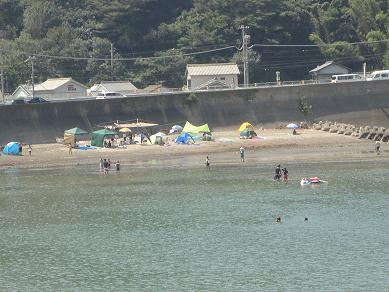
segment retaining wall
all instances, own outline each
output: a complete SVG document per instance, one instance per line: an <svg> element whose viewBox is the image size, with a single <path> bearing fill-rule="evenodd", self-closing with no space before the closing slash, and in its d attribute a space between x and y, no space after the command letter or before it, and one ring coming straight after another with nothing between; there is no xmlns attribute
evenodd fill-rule
<svg viewBox="0 0 389 292"><path fill-rule="evenodd" d="M83 100L42 104L10 105L0 107L0 145L13 140L27 143L50 142L55 141L55 137L61 137L64 130L77 126L91 131L98 123L116 120L126 120L138 118L150 120L163 124L179 122L188 120L195 124L208 122L211 127L237 125L244 121L249 121L255 124L264 124L303 120L303 116L298 110L298 98L304 96L312 106L313 118L317 120L330 118L345 122L351 122L389 127L389 81L360 82L277 87L269 88L244 89L220 91L196 92L193 98L188 98L189 93L180 93L143 96L135 96L126 98L106 100Z"/></svg>

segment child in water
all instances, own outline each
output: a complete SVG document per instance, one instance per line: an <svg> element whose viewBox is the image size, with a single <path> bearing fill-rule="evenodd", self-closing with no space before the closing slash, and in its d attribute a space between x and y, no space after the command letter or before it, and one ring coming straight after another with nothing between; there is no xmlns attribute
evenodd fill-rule
<svg viewBox="0 0 389 292"><path fill-rule="evenodd" d="M282 169L283 173L283 178L284 182L287 182L288 180L288 170L286 168L286 167Z"/></svg>

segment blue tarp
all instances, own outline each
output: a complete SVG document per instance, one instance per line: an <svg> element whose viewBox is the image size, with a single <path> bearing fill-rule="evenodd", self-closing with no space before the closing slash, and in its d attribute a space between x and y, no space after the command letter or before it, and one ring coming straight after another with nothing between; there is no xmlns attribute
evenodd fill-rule
<svg viewBox="0 0 389 292"><path fill-rule="evenodd" d="M19 147L20 149L20 144L16 142L10 142L4 147L3 152L3 154L8 155L18 155L20 154Z"/></svg>
<svg viewBox="0 0 389 292"><path fill-rule="evenodd" d="M192 136L188 133L182 133L181 135L176 138L175 142L178 144L189 144L190 142L195 143L195 141L193 137L194 136Z"/></svg>

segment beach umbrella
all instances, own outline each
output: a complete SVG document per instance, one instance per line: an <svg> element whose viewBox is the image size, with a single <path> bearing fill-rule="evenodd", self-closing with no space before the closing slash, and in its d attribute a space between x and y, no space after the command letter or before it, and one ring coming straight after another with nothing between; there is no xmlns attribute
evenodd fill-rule
<svg viewBox="0 0 389 292"><path fill-rule="evenodd" d="M132 130L127 127L123 127L125 128L121 128L119 131L119 132L124 133L132 132L130 131Z"/></svg>
<svg viewBox="0 0 389 292"><path fill-rule="evenodd" d="M298 125L294 123L291 123L286 126L288 129L296 129L300 127Z"/></svg>
<svg viewBox="0 0 389 292"><path fill-rule="evenodd" d="M249 128L253 128L252 124L248 122L243 122L245 123L242 123L238 130L240 132L241 132L246 129Z"/></svg>
<svg viewBox="0 0 389 292"><path fill-rule="evenodd" d="M76 127L75 128L69 129L64 132L67 134L69 134L74 136L79 135L84 135L88 134L88 132L80 128Z"/></svg>
<svg viewBox="0 0 389 292"><path fill-rule="evenodd" d="M170 128L169 134L178 133L182 131L183 127L179 125L175 125L173 126L172 126L171 130Z"/></svg>

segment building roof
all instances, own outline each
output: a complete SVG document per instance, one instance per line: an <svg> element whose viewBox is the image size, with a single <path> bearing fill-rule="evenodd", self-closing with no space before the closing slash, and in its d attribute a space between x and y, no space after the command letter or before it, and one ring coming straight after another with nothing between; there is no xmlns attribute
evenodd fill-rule
<svg viewBox="0 0 389 292"><path fill-rule="evenodd" d="M34 89L37 91L43 91L54 90L65 84L69 82L72 82L77 84L82 87L87 88L86 86L76 81L69 77L67 78L52 78L48 79L42 83L37 85L36 85Z"/></svg>
<svg viewBox="0 0 389 292"><path fill-rule="evenodd" d="M120 92L131 91L135 91L138 89L129 81L101 81L101 86L103 86L107 91L112 92Z"/></svg>
<svg viewBox="0 0 389 292"><path fill-rule="evenodd" d="M18 90L24 91L25 92L27 96L31 96L32 94L32 89L31 85L26 84L22 84L18 86L11 95L14 96L16 94Z"/></svg>
<svg viewBox="0 0 389 292"><path fill-rule="evenodd" d="M343 67L348 70L352 70L351 69L347 67L340 64L336 63L333 61L328 61L324 63L325 64L320 65L313 69L309 71L309 73L313 73L318 72L325 68L329 66L334 65L338 66Z"/></svg>
<svg viewBox="0 0 389 292"><path fill-rule="evenodd" d="M188 76L202 76L227 75L236 75L240 74L237 64L233 63L215 63L213 64L188 64L187 67L187 72Z"/></svg>

